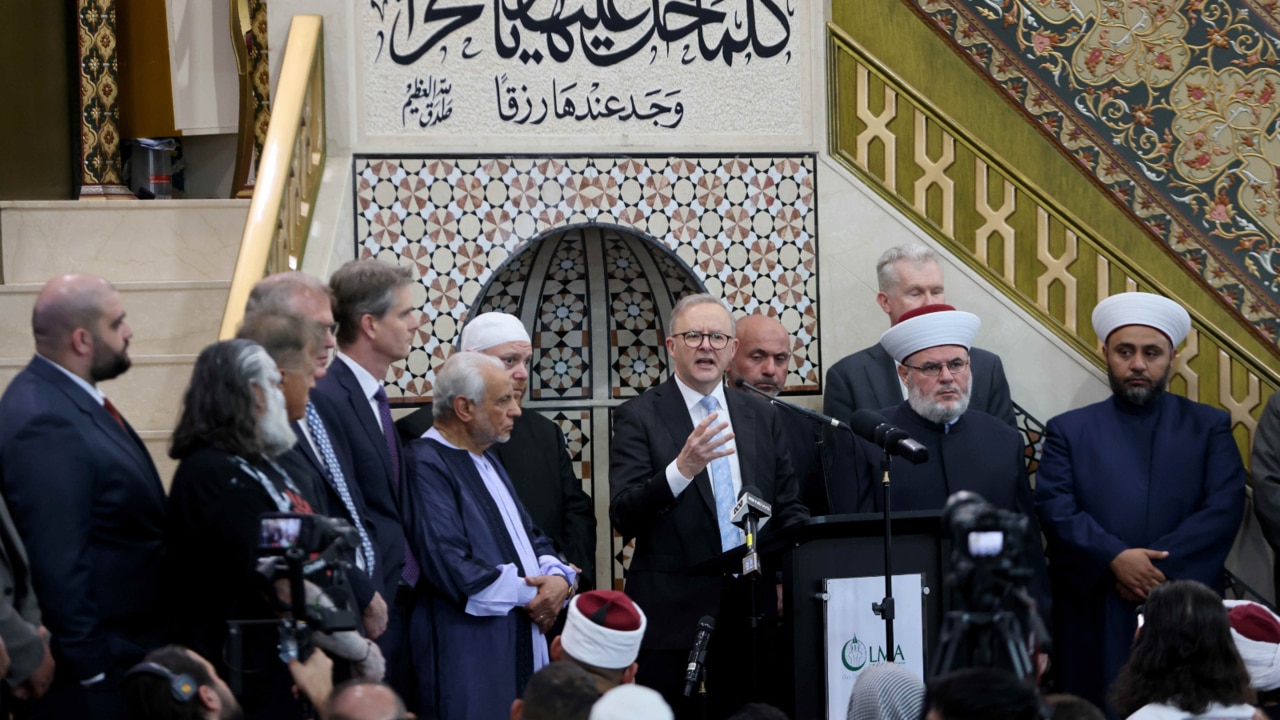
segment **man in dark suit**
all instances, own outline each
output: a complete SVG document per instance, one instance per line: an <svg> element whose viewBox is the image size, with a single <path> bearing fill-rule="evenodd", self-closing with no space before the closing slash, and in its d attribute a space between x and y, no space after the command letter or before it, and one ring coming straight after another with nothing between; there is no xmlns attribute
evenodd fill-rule
<svg viewBox="0 0 1280 720"><path fill-rule="evenodd" d="M757 314L737 319L736 334L739 345L727 370L730 388L740 379L775 398L785 387L793 353L791 336L776 318ZM826 442L821 425L797 414L783 414L789 452L803 501L812 516L827 515L830 511L823 446Z"/></svg>
<svg viewBox="0 0 1280 720"><path fill-rule="evenodd" d="M160 572L164 549L165 495L158 473L140 438L95 385L124 373L131 365L127 350L132 334L119 293L106 279L85 275L67 275L49 281L37 297L32 322L37 354L0 397L0 486L29 557L31 571L58 666L53 686L42 702L53 718L112 718L121 716L120 682L125 671L164 640L164 610L160 602Z"/></svg>
<svg viewBox="0 0 1280 720"><path fill-rule="evenodd" d="M407 622L421 568L406 546L405 527L413 522L412 507L404 501L403 448L392 421L384 385L391 363L407 358L420 319L411 293L412 279L408 269L369 259L348 262L330 277L334 314L338 324L336 357L311 396L326 426L342 437L350 453L353 476L362 496L373 533L379 578L375 586L389 602L387 629L377 639L387 664L389 684L404 698L416 698L408 642Z"/></svg>
<svg viewBox="0 0 1280 720"><path fill-rule="evenodd" d="M323 514L344 519L357 529L361 542L356 554L357 565L349 570L348 577L355 598L362 609L362 623L366 636L375 640L386 630L388 609L380 589L376 552L372 541L375 531L356 480L350 452L343 434L334 431L322 419L313 403L308 402L302 418L291 423L299 442L279 460L290 473L310 479L319 492ZM254 286L246 306L246 324L251 316L264 313L288 313L320 325L324 340L317 349L312 376L312 386L326 375L330 352L336 345L329 287L316 278L299 271L291 271L268 276ZM286 372L286 381L293 379Z"/></svg>
<svg viewBox="0 0 1280 720"><path fill-rule="evenodd" d="M673 310L666 344L675 376L616 409L610 463L611 519L622 536L635 538L635 549L624 590L651 618L642 646L637 682L658 689L681 717L700 717L698 706L682 696L686 660L702 615L718 619L707 662L707 693L712 717L723 717L749 700L769 698L774 671L768 631L774 626L778 595L767 570L762 581L698 571L697 567L744 543L742 533L729 522L732 507L743 488L754 488L774 509L769 525L781 527L807 518L788 457L782 422L771 405L746 393L725 392L722 375L737 348L732 315L716 298L705 294L684 297ZM761 628L760 673L751 673L753 623Z"/></svg>
<svg viewBox="0 0 1280 720"><path fill-rule="evenodd" d="M596 518L593 502L574 471L563 432L554 421L534 410L518 415L509 441L490 447L506 469L518 496L538 528L550 537L567 560L578 567L579 589L594 588ZM468 320L461 333L460 347L464 351L477 351L500 359L515 387L517 404L522 404L527 391L533 348L529 333L517 317L505 313L488 312ZM405 443L419 438L433 426L432 406L428 405L399 420L396 425Z"/></svg>
<svg viewBox="0 0 1280 720"><path fill-rule="evenodd" d="M894 359L877 343L836 362L827 372L823 409L825 414L847 422L854 412L861 409L879 410L900 404L906 397L906 388L900 379ZM921 306L945 302L943 276L937 252L921 245L910 244L889 248L877 261L878 304L889 317L891 326L896 324L903 313ZM1016 427L1009 387L1000 358L995 354L973 347L971 352L971 406Z"/></svg>

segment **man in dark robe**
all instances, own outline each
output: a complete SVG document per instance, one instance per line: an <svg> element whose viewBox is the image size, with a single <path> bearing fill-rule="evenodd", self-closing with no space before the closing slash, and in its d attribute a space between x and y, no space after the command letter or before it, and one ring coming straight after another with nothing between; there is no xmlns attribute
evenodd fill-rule
<svg viewBox="0 0 1280 720"><path fill-rule="evenodd" d="M1049 545L1050 574L1054 593L1057 667L1063 689L1104 707L1107 690L1128 658L1140 606L1150 589L1167 579L1194 579L1222 592L1223 565L1243 517L1245 475L1227 413L1165 392L1176 349L1190 331L1190 317L1178 303L1154 294L1133 292L1115 295L1097 304L1091 320L1102 342L1113 398L1050 419L1034 499Z"/></svg>
<svg viewBox="0 0 1280 720"><path fill-rule="evenodd" d="M517 416L509 441L495 445L491 449L507 471L518 496L536 525L553 540L564 557L579 569L579 585L584 591L594 587L596 538L597 524L593 502L575 472L563 432L554 421L538 412L526 412ZM469 320L461 331L461 350L481 352L500 359L515 387L517 404L522 404L528 385L533 348L529 333L517 317L505 313L492 312L481 314ZM405 443L421 437L432 425L432 406L428 405L395 422L397 429Z"/></svg>
<svg viewBox="0 0 1280 720"><path fill-rule="evenodd" d="M577 573L556 553L552 541L535 526L516 495L505 469L488 448L507 439L520 412L511 381L498 358L462 351L451 356L436 374L433 428L408 446L409 499L420 511L408 532L414 556L422 559L422 581L411 620L411 642L421 710L436 717L460 720L504 717L533 673L550 661L544 632L550 629L573 590Z"/></svg>
<svg viewBox="0 0 1280 720"><path fill-rule="evenodd" d="M908 390L908 400L882 411L889 422L929 449L928 461L916 465L896 457L890 465L892 511L942 510L951 494L961 491L975 492L996 508L1020 513L1028 517L1029 529L1022 563L1035 573L1029 586L1043 617L1048 618L1050 599L1047 571L1026 466L1025 447L1021 434L999 419L970 407L972 381L970 349L981 324L977 316L938 303L909 311L881 337L881 346L897 363L899 375ZM833 479L832 498L834 513L881 512L884 501L881 478L882 449L860 438L855 442L842 432L835 443L837 463L845 475Z"/></svg>
<svg viewBox="0 0 1280 720"><path fill-rule="evenodd" d="M778 396L785 387L792 355L792 337L776 318L757 314L738 319L736 325L738 348L730 362L726 373L732 388L740 379L772 397ZM820 424L800 415L784 411L783 425L794 473L799 484L802 500L813 517L830 513L823 448L826 441Z"/></svg>

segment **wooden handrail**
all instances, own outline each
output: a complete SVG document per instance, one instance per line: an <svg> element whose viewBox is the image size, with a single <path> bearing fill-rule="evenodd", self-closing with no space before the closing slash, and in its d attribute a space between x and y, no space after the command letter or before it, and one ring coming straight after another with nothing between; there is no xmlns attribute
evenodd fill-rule
<svg viewBox="0 0 1280 720"><path fill-rule="evenodd" d="M301 263L325 157L324 82L322 18L318 15L298 15L292 20L271 116L228 298L219 333L219 340L233 337L243 317L244 307L253 286L269 273L298 268Z"/></svg>

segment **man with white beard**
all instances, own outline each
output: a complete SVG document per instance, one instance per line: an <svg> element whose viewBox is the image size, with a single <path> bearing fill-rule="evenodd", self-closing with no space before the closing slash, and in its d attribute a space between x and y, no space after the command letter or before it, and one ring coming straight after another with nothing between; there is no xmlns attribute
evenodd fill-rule
<svg viewBox="0 0 1280 720"><path fill-rule="evenodd" d="M243 625L243 659L229 659L224 652L229 620L273 619L279 616L267 598L265 583L255 574L261 516L265 513L285 512L312 514L311 488L297 486L276 460L297 441L289 422L279 369L265 350L253 341L238 339L211 344L198 356L169 454L180 462L170 490L165 587L172 595L166 605L173 610L171 625L174 639L213 662L219 674L229 676L229 664L238 662L246 684L238 696L247 718L301 718L303 713L292 693L288 669L277 656L278 628L274 625ZM299 360L305 363L306 350L299 350Z"/></svg>
<svg viewBox="0 0 1280 720"><path fill-rule="evenodd" d="M898 372L908 390L908 400L883 412L888 421L928 448L929 460L917 466L896 458L891 467L892 511L942 510L949 496L961 490L977 493L994 507L1026 514L1034 541L1025 559L1036 574L1030 587L1047 618L1049 596L1047 574L1026 466L1025 447L1021 434L999 419L969 407L971 387L970 350L981 324L978 316L936 303L911 310L881 336L880 345L899 363ZM846 477L831 477L833 513L878 512L882 511L881 470L882 449L860 438L855 444L843 432L837 437L835 468L848 468Z"/></svg>

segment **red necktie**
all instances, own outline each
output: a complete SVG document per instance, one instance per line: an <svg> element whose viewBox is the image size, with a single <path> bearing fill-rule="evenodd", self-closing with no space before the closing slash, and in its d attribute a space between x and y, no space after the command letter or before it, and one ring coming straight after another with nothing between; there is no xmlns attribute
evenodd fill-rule
<svg viewBox="0 0 1280 720"><path fill-rule="evenodd" d="M122 416L110 400L104 397L104 407L108 413L112 416L121 427L127 431L127 427Z"/></svg>

